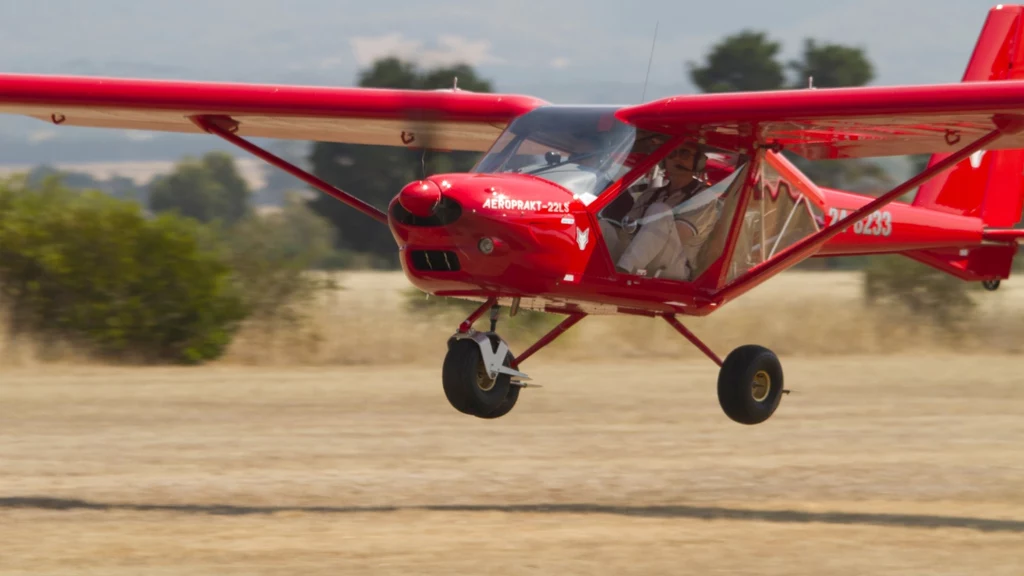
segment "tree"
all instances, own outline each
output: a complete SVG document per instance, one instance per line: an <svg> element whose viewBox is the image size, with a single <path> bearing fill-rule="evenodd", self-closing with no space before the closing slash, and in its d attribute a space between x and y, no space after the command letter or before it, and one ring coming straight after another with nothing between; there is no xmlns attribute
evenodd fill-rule
<svg viewBox="0 0 1024 576"><path fill-rule="evenodd" d="M831 88L861 86L873 79L875 70L862 49L829 43L821 44L812 39L805 40L802 58L789 62L787 66L796 76L792 82L786 83L785 68L777 59L781 46L762 32L746 30L727 37L713 47L704 64L700 66L689 63L691 79L705 93L731 91L762 91L805 87L808 76L814 76L814 87ZM817 183L828 187L870 191L891 185L891 181L886 171L874 162L853 160L831 161L809 161L788 152L787 157Z"/></svg>
<svg viewBox="0 0 1024 576"><path fill-rule="evenodd" d="M314 144L310 159L313 174L383 210L404 185L427 174L443 171L466 171L476 162L478 154L465 152L439 153L418 151L397 147L318 142ZM453 87L456 77L459 89L477 92L492 92L491 83L478 76L472 68L464 64L421 71L414 65L396 58L386 58L376 62L358 75L358 84L363 87L425 90ZM397 265L397 256L390 230L331 197L319 193L309 204L312 210L332 222L337 228L337 247L344 250L371 254L391 267Z"/></svg>
<svg viewBox="0 0 1024 576"><path fill-rule="evenodd" d="M799 89L807 86L808 78L813 78L813 87L818 88L836 88L864 86L874 78L874 69L863 49L830 43L820 44L812 39L805 39L802 60L793 60L787 65L796 75L791 87ZM789 158L815 182L827 187L869 192L891 187L894 183L886 171L875 162L863 160L838 160L810 161L790 155Z"/></svg>
<svg viewBox="0 0 1024 576"><path fill-rule="evenodd" d="M60 170L50 165L45 164L34 167L28 174L27 179L27 185L34 187L38 187L43 186L45 181L50 178L57 178L63 186L75 190L94 190L101 189L101 183L89 174L83 172L79 172Z"/></svg>
<svg viewBox="0 0 1024 576"><path fill-rule="evenodd" d="M38 187L43 186L46 179L55 178L61 185L73 190L99 190L118 198L133 200L145 205L144 191L129 178L115 174L106 180L99 180L87 173L63 170L45 164L33 168L28 174L26 182L29 186Z"/></svg>
<svg viewBox="0 0 1024 576"><path fill-rule="evenodd" d="M307 191L308 187L303 181L280 169L267 165L263 171L265 182L263 187L253 193L252 201L254 205L262 205L283 206L287 204L289 193L296 191ZM308 159L310 147L310 143L306 141L286 140L277 140L267 146L268 150L292 164L304 169L308 169Z"/></svg>
<svg viewBox="0 0 1024 576"><path fill-rule="evenodd" d="M229 225L235 223L248 213L250 192L248 185L238 172L233 158L225 152L210 152L200 160L187 158L179 162L172 173L157 178L150 184L149 205L153 212L176 210L183 215L204 222L219 220Z"/></svg>
<svg viewBox="0 0 1024 576"><path fill-rule="evenodd" d="M795 74L794 88L806 87L808 78L813 78L813 86L821 88L831 88L861 86L868 84L874 77L874 68L862 49L834 44L819 45L814 39L805 39L803 59L791 61L788 66Z"/></svg>
<svg viewBox="0 0 1024 576"><path fill-rule="evenodd" d="M778 42L770 41L765 33L745 30L727 37L713 47L703 66L698 66L692 62L688 63L691 80L705 93L776 90L783 87L785 79L783 66L776 59L781 46Z"/></svg>
<svg viewBox="0 0 1024 576"><path fill-rule="evenodd" d="M791 61L785 66L777 60L782 44L771 39L763 32L744 30L725 38L713 46L703 65L688 63L691 80L703 93L761 91L807 87L807 78L813 76L815 88L832 88L867 85L874 77L874 68L863 49L830 43L819 44L815 39L805 39L801 59ZM787 84L785 72L788 67L796 77Z"/></svg>

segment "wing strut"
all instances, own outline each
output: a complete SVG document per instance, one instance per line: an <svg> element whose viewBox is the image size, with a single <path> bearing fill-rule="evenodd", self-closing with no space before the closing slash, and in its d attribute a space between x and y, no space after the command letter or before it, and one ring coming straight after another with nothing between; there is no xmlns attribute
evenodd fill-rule
<svg viewBox="0 0 1024 576"><path fill-rule="evenodd" d="M807 257L828 241L859 220L863 219L876 210L894 201L899 197L967 158L975 152L991 144L1006 134L1015 134L1024 130L1024 116L997 117L995 129L937 163L827 227L792 245L779 256L751 269L713 296L721 303L749 290L768 279L774 274Z"/></svg>
<svg viewBox="0 0 1024 576"><path fill-rule="evenodd" d="M316 188L380 222L387 224L389 219L384 212L360 199L351 195L273 154L237 136L234 132L238 126L238 122L226 116L199 115L190 119L204 131L218 136Z"/></svg>

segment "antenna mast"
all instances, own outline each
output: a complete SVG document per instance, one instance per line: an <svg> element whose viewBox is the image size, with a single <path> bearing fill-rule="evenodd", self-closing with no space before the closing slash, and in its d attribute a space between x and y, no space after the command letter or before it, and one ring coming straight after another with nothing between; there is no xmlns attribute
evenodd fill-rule
<svg viewBox="0 0 1024 576"><path fill-rule="evenodd" d="M659 21L656 21L656 25L652 42L652 46L647 69L647 73L645 79L641 101L641 105L645 100L646 90L648 83L651 66L655 49Z"/></svg>

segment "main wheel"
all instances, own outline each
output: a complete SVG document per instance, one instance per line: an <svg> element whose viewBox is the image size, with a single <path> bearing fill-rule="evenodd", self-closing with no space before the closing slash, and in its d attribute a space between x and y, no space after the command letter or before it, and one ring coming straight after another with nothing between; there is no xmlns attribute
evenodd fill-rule
<svg viewBox="0 0 1024 576"><path fill-rule="evenodd" d="M997 290L1000 286L1000 279L995 279L993 280L988 280L981 282L984 288L989 291L993 291Z"/></svg>
<svg viewBox="0 0 1024 576"><path fill-rule="evenodd" d="M751 425L764 422L774 413L778 406L783 392L783 373L780 362L774 353L764 347L753 345L746 345L735 349L724 361L718 377L718 396L721 407L729 418L741 424Z"/></svg>
<svg viewBox="0 0 1024 576"><path fill-rule="evenodd" d="M452 407L463 413L483 418L495 418L505 414L512 409L518 397L518 387L511 384L511 377L506 374L498 374L496 378L489 378L478 344L470 339L459 339L451 342L443 364L442 379L444 392ZM509 352L504 361L505 366L510 365L513 358ZM496 346L492 339L492 346Z"/></svg>

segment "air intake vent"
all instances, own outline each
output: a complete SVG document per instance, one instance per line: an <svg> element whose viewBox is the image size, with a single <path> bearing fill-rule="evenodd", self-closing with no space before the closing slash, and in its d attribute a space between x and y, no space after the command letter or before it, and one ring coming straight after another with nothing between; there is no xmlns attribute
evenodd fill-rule
<svg viewBox="0 0 1024 576"><path fill-rule="evenodd" d="M455 252L450 251L428 250L412 250L411 257L413 267L418 270L431 271L460 271L460 266L458 258Z"/></svg>
<svg viewBox="0 0 1024 576"><path fill-rule="evenodd" d="M409 226L424 227L433 227L449 225L458 220L462 212L461 206L453 200L444 196L438 206L434 215L426 218L419 217L411 214L401 206L398 202L394 202L392 208L392 214L394 218L398 223Z"/></svg>

